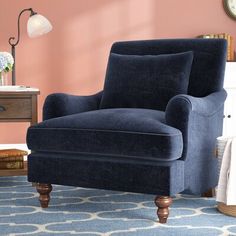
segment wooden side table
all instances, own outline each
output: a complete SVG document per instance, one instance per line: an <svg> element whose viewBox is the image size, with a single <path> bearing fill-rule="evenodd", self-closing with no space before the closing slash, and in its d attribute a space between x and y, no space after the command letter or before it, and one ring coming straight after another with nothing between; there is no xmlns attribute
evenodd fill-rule
<svg viewBox="0 0 236 236"><path fill-rule="evenodd" d="M38 123L37 102L37 97L40 93L39 89L35 88L27 88L9 89L3 90L5 89L0 88L0 122L30 122L31 125ZM0 176L27 175L27 163L24 164L24 169L10 170L0 170Z"/></svg>

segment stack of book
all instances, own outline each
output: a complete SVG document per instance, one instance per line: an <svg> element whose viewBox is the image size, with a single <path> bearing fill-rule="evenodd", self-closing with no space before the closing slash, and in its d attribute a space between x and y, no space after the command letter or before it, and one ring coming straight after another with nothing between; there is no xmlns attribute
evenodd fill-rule
<svg viewBox="0 0 236 236"><path fill-rule="evenodd" d="M227 61L234 61L234 40L232 36L228 34L224 33L219 33L221 34L206 34L198 36L200 38L223 38L227 40L228 47L227 48Z"/></svg>
<svg viewBox="0 0 236 236"><path fill-rule="evenodd" d="M3 149L5 150L0 150L0 170L13 169L23 169L24 167L24 155L25 157L28 153L25 151L17 149Z"/></svg>

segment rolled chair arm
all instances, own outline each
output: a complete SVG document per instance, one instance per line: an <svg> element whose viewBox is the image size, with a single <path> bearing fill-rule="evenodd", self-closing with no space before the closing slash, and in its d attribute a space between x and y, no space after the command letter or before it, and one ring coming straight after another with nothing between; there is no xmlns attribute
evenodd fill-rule
<svg viewBox="0 0 236 236"><path fill-rule="evenodd" d="M61 93L55 93L48 96L47 97L44 104L43 109L43 120L45 120L58 117L63 116L94 110L98 109L102 95L102 91L98 93L93 95L87 96L78 96Z"/></svg>
<svg viewBox="0 0 236 236"><path fill-rule="evenodd" d="M177 95L170 100L167 106L165 116L167 124L174 127L178 129L182 132L184 143L184 149L182 158L184 159L186 155L188 146L188 142L189 138L196 138L203 129L208 127L208 130L205 130L205 132L211 132L212 130L220 135L222 128L222 124L218 121L223 119L223 108L227 95L226 91L224 89L213 93L205 97L195 97L188 95ZM216 116L222 116L221 119L216 119Z"/></svg>

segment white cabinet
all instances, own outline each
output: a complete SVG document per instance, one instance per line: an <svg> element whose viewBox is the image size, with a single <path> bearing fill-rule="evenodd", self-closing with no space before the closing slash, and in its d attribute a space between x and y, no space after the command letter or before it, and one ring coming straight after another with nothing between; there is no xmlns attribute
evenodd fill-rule
<svg viewBox="0 0 236 236"><path fill-rule="evenodd" d="M224 122L223 135L226 136L236 136L236 109L235 105L236 97L236 89L231 89L227 88L226 90L228 94L227 99L225 103L224 116Z"/></svg>
<svg viewBox="0 0 236 236"><path fill-rule="evenodd" d="M236 136L236 62L227 62L226 64L225 77L224 87L227 92L228 95L225 103L224 114L223 132L223 136Z"/></svg>

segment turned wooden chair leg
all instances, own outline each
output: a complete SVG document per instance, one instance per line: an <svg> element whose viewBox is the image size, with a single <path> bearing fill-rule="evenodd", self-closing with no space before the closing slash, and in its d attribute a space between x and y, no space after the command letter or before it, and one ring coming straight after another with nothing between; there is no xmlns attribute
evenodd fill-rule
<svg viewBox="0 0 236 236"><path fill-rule="evenodd" d="M169 215L169 207L172 203L172 198L168 196L157 196L155 199L155 203L158 208L157 213L159 220L160 223L166 223L167 221L167 219Z"/></svg>
<svg viewBox="0 0 236 236"><path fill-rule="evenodd" d="M212 188L208 190L208 191L201 194L202 197L215 197L216 195L215 188Z"/></svg>
<svg viewBox="0 0 236 236"><path fill-rule="evenodd" d="M50 193L52 190L52 185L50 184L37 183L36 186L37 191L40 195L39 196L39 200L42 208L47 208L50 200Z"/></svg>

